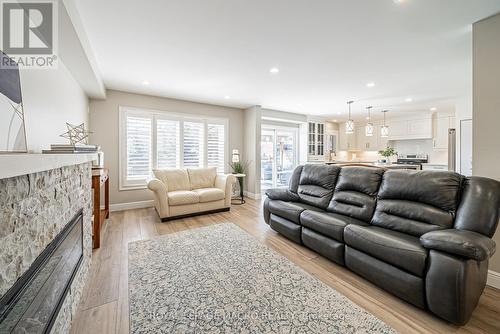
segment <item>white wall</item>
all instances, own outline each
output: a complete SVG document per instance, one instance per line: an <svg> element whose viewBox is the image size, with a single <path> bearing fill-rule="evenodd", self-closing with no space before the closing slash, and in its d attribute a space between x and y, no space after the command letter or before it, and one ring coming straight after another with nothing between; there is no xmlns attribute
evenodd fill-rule
<svg viewBox="0 0 500 334"><path fill-rule="evenodd" d="M106 94L107 98L103 100L90 99L90 127L92 132L91 143L100 145L104 153L105 167L109 168L110 182L110 204L117 204L144 201L153 199L151 192L147 189L118 191L119 171L119 106L125 106L158 110L167 112L184 113L225 118L229 118L229 150L237 149L241 152L243 148L243 111L238 109L159 97L109 90Z"/></svg>
<svg viewBox="0 0 500 334"><path fill-rule="evenodd" d="M25 116L28 150L31 152L39 152L43 149L49 148L50 144L59 143L68 143L67 139L60 137L61 134L66 131L66 122L77 124L84 122L88 125L89 116L88 109L88 98L80 86L75 80L62 61L60 60L57 69L43 70L38 69L22 70L20 72Z"/></svg>
<svg viewBox="0 0 500 334"><path fill-rule="evenodd" d="M500 151L499 147L500 139L500 132L498 128L500 121L500 96L499 92L500 84L500 14L473 24L473 175L478 175L500 180ZM500 273L500 252L497 252L490 261L490 269ZM494 239L500 245L500 233L497 229Z"/></svg>
<svg viewBox="0 0 500 334"><path fill-rule="evenodd" d="M246 191L250 197L260 197L260 186L261 172L260 168L261 160L261 153L260 149L261 141L261 106L255 106L244 110L244 114L243 141L244 146L243 153L244 160L248 163L246 175Z"/></svg>

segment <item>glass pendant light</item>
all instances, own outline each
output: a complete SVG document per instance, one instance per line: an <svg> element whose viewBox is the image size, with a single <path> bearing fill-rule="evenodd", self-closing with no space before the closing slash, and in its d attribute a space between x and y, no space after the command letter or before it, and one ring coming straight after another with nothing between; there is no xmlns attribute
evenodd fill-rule
<svg viewBox="0 0 500 334"><path fill-rule="evenodd" d="M380 134L382 138L388 137L389 133L389 126L386 125L386 114L388 111L389 110L384 110L382 111L384 116L383 121L383 126L381 128L381 134Z"/></svg>
<svg viewBox="0 0 500 334"><path fill-rule="evenodd" d="M350 134L354 133L354 122L351 118L351 104L355 101L349 101L347 102L348 106L348 119L346 123L346 134Z"/></svg>
<svg viewBox="0 0 500 334"><path fill-rule="evenodd" d="M372 122L371 124L371 115L370 113L372 106L369 106L365 108L368 110L368 119L367 117L368 122L365 127L365 135L368 136L373 136L374 127Z"/></svg>

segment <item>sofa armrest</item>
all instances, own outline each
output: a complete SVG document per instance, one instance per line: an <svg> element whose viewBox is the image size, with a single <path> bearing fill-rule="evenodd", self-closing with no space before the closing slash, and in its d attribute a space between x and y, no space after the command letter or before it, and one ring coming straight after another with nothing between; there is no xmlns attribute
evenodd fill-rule
<svg viewBox="0 0 500 334"><path fill-rule="evenodd" d="M449 229L445 230L434 231L426 233L420 237L420 242L425 248L437 250L475 260L480 261L486 260L494 254L496 249L496 244L492 239L475 232L464 230Z"/></svg>
<svg viewBox="0 0 500 334"><path fill-rule="evenodd" d="M220 189L224 191L225 195L225 206L228 207L231 205L231 201L232 187L233 183L236 181L236 177L234 175L230 174L218 174L215 179L215 187Z"/></svg>
<svg viewBox="0 0 500 334"><path fill-rule="evenodd" d="M158 179L154 178L149 180L147 184L148 189L154 192L154 197L155 207L157 211L161 218L168 217L169 213L168 199L167 194L168 196L168 186L163 182Z"/></svg>
<svg viewBox="0 0 500 334"><path fill-rule="evenodd" d="M270 189L266 190L266 194L269 198L273 200L292 201L299 201L299 196L288 189L280 188L282 189Z"/></svg>

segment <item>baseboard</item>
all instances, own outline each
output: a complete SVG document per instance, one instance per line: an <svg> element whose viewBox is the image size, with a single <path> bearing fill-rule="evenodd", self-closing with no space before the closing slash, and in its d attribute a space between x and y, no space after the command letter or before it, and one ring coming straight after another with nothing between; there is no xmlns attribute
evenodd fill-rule
<svg viewBox="0 0 500 334"><path fill-rule="evenodd" d="M488 285L495 288L500 289L500 273L490 270L488 271L487 284Z"/></svg>
<svg viewBox="0 0 500 334"><path fill-rule="evenodd" d="M261 199L261 194L257 194L246 191L244 191L244 196L249 198L254 199L256 200Z"/></svg>
<svg viewBox="0 0 500 334"><path fill-rule="evenodd" d="M130 202L124 203L110 204L110 212L120 211L134 209L144 208L153 207L154 205L154 201L152 200L148 200L144 201ZM102 210L105 207L101 206Z"/></svg>

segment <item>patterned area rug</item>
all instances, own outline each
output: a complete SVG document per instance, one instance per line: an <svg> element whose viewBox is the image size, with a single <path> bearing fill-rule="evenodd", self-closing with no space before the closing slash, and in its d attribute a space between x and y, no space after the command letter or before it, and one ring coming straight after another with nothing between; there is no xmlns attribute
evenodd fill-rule
<svg viewBox="0 0 500 334"><path fill-rule="evenodd" d="M307 273L284 257L271 250L234 224L220 224L158 237L129 244L129 271L130 333L151 333L397 333L393 329L317 279Z"/></svg>

